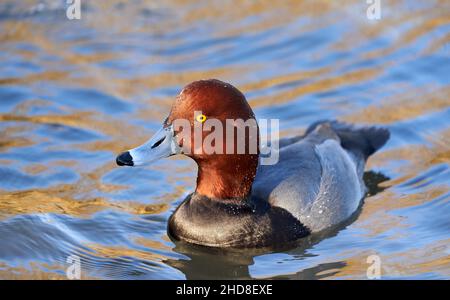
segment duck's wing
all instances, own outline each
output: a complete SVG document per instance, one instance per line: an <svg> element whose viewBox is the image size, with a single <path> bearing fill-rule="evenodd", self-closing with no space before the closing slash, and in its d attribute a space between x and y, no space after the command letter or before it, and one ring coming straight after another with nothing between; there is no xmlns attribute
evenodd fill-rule
<svg viewBox="0 0 450 300"><path fill-rule="evenodd" d="M281 207L288 211L301 222L313 231L318 231L343 221L351 215L357 208L365 192L365 188L362 178L366 158L381 147L389 137L389 133L386 129L370 127L358 127L334 121L322 121L314 124L307 130L305 135L297 141L280 148L278 164L270 166L259 166L254 185L254 194L259 198L265 198L273 206Z"/></svg>
<svg viewBox="0 0 450 300"><path fill-rule="evenodd" d="M299 142L304 141L317 145L321 144L325 141L329 139L335 140L339 143L341 147L349 153L356 164L360 176L363 176L364 167L366 160L386 143L390 136L390 132L387 128L374 126L359 126L334 120L321 120L310 125L304 134L298 136L280 139L279 144L280 149L293 145Z"/></svg>
<svg viewBox="0 0 450 300"><path fill-rule="evenodd" d="M390 136L390 132L387 128L372 126L359 126L333 120L331 121L327 120L323 120L314 123L306 130L305 137L314 133L315 131L327 129L325 130L330 130L336 134L339 138L341 146L348 151L356 155L361 155L365 160L379 149L386 143Z"/></svg>
<svg viewBox="0 0 450 300"><path fill-rule="evenodd" d="M279 148L283 148L292 144L296 143L305 137L305 135L298 135L300 136L288 137L279 139L278 144Z"/></svg>

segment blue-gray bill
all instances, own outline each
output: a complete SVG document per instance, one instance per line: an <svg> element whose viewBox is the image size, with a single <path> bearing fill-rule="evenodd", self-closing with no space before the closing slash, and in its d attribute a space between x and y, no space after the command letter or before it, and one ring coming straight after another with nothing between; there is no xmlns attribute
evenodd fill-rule
<svg viewBox="0 0 450 300"><path fill-rule="evenodd" d="M166 126L158 130L152 138L142 145L124 152L117 156L116 163L120 166L138 166L147 165L160 159L176 154L180 153L180 148L174 136L173 127L171 126Z"/></svg>

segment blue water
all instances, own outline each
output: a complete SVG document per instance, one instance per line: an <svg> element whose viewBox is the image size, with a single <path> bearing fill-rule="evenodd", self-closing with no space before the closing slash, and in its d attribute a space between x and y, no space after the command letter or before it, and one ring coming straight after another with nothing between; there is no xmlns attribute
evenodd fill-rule
<svg viewBox="0 0 450 300"><path fill-rule="evenodd" d="M238 5L230 1L129 1L82 1L82 20L67 20L64 1L7 1L0 2L0 279L24 279L65 278L70 254L80 257L82 278L117 279L254 278L329 279L367 279L368 256L377 254L381 261L381 278L450 279L450 85L450 5L445 1L382 1L381 20L367 20L365 1L351 1L343 5L338 1L245 1ZM195 187L196 165L183 157L172 157L145 168L118 168L115 164L116 154L142 143L154 133L168 113L173 99L185 84L203 78L217 78L232 83L245 93L258 118L279 118L282 136L301 134L310 123L320 119L332 118L356 123L385 125L390 129L392 137L386 146L369 160L365 178L370 191L358 215L343 226L299 242L297 248L274 252L265 250L226 251L202 248L171 242L166 233L167 218L177 206Z"/></svg>

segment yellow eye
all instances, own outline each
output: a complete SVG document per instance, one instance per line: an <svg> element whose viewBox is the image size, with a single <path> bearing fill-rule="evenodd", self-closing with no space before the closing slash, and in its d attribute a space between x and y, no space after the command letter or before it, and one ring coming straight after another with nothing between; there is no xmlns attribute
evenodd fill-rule
<svg viewBox="0 0 450 300"><path fill-rule="evenodd" d="M207 119L205 115L201 114L200 114L196 116L196 121L200 122L201 123L202 123Z"/></svg>

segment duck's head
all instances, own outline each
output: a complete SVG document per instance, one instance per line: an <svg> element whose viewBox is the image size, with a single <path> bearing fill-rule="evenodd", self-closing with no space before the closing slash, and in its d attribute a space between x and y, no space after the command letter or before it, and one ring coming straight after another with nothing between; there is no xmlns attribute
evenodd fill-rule
<svg viewBox="0 0 450 300"><path fill-rule="evenodd" d="M213 79L193 82L185 87L176 98L169 115L163 123L162 127L150 140L138 147L124 152L117 157L116 161L118 165L134 166L145 165L165 157L177 154L183 154L192 158L198 165L197 187L196 192L211 198L225 199L244 198L250 194L258 163L258 155L259 133L254 113L241 92L230 84Z"/></svg>

